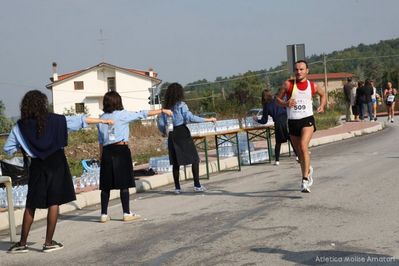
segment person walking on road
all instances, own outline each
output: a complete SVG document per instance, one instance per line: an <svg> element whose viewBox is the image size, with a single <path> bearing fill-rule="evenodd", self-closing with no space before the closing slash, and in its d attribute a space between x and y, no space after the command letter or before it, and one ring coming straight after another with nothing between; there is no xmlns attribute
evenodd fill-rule
<svg viewBox="0 0 399 266"><path fill-rule="evenodd" d="M121 97L116 91L111 91L104 94L103 105L104 112L101 116L102 119L110 119L114 121L114 125L110 126L101 124L97 125L98 129L98 136L101 161L100 166L100 177L101 203L101 211L100 222L104 223L111 219L108 213L108 206L110 194L110 190L115 189L119 189L123 212L123 221L130 221L140 218L140 215L130 212L129 199L129 188L135 187L135 181L133 175L133 167L131 153L128 146L129 136L129 123L136 120L163 113L168 115L172 115L172 111L165 109L160 109L156 110L135 112L124 110Z"/></svg>
<svg viewBox="0 0 399 266"><path fill-rule="evenodd" d="M288 122L290 137L293 145L298 153L301 167L302 178L301 187L301 192L310 193L310 188L313 183L313 169L311 165L311 159L308 149L309 143L313 135L314 131L316 131L315 120L313 114L313 95L317 93L320 97L320 105L317 109L318 114L324 112L326 104L326 96L324 92L317 84L310 81L306 78L309 72L308 63L304 60L300 60L295 63L295 79L291 80L286 80L283 84L279 92L277 99L280 105L287 107Z"/></svg>
<svg viewBox="0 0 399 266"><path fill-rule="evenodd" d="M64 147L67 146L68 130L79 130L80 128L87 127L87 123L103 123L112 124L113 120L91 118L83 115L79 116L64 116L48 112L48 103L47 96L38 90L33 90L26 93L23 98L20 106L21 118L12 129L4 147L4 151L10 156L19 150L22 150L30 157L28 191L22 225L20 241L11 246L8 251L10 253L23 253L28 252L27 240L34 217L36 209L48 208L46 235L42 250L44 252L51 252L63 248L62 244L53 240L53 237L57 223L60 205L76 200L74 188L70 171L64 151Z"/></svg>
<svg viewBox="0 0 399 266"><path fill-rule="evenodd" d="M354 115L354 120L352 121L358 122L359 120L359 109L356 100L356 96L357 86L353 86L352 90L351 91L350 99L352 111L353 117Z"/></svg>
<svg viewBox="0 0 399 266"><path fill-rule="evenodd" d="M377 121L377 103L380 97L380 96L377 92L377 90L375 86L374 87L374 82L375 81L371 80L371 85L373 89L373 94L371 95L372 109L373 117L374 121Z"/></svg>
<svg viewBox="0 0 399 266"><path fill-rule="evenodd" d="M261 97L263 108L263 112L261 120L254 116L254 120L262 124L267 124L269 114L273 118L275 131L275 165L278 166L279 164L280 152L281 148L281 144L290 141L291 143L290 137L288 132L287 119L287 113L286 108L281 106L277 104L276 99L272 94L269 89L265 89L262 93L262 99ZM297 157L296 149L292 145L295 154Z"/></svg>
<svg viewBox="0 0 399 266"><path fill-rule="evenodd" d="M351 93L354 86L354 85L352 82L352 78L347 78L347 82L348 83L344 84L343 90L345 98L346 108L346 122L352 121L351 120Z"/></svg>
<svg viewBox="0 0 399 266"><path fill-rule="evenodd" d="M194 192L202 192L206 189L200 184L199 177L199 156L186 123L191 122L199 123L202 122L216 122L216 118L203 118L192 114L184 101L184 94L183 87L178 83L173 83L168 86L165 94L163 106L167 109L171 109L173 112L172 121L167 120L166 116L161 115L158 120L158 126L163 135L168 135L168 147L170 164L173 166L173 175L175 187L175 194L179 194L182 192L179 179L180 179L180 166L192 164L192 171L194 182Z"/></svg>
<svg viewBox="0 0 399 266"><path fill-rule="evenodd" d="M387 84L387 88L384 91L384 95L385 103L387 108L388 118L388 122L389 120L392 124L394 121L394 113L395 103L395 99L397 92L398 91L394 88L393 87L392 82L389 81Z"/></svg>

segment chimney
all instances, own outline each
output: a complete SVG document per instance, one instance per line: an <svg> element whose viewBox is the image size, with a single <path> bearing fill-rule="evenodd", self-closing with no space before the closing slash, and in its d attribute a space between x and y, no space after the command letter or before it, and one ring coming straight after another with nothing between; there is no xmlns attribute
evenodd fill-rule
<svg viewBox="0 0 399 266"><path fill-rule="evenodd" d="M54 62L52 64L52 73L53 71L52 78L53 82L56 82L58 79L57 68L57 64L58 63Z"/></svg>
<svg viewBox="0 0 399 266"><path fill-rule="evenodd" d="M150 68L148 69L149 77L154 77L154 73L153 68Z"/></svg>

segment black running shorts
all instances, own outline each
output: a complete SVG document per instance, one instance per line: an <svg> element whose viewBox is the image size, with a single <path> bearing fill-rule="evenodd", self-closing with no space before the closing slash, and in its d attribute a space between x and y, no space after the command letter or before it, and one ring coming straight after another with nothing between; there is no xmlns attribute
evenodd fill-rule
<svg viewBox="0 0 399 266"><path fill-rule="evenodd" d="M295 136L300 137L301 135L302 128L306 127L310 127L313 126L314 130L315 133L316 129L314 116L309 116L298 120L288 119L289 134Z"/></svg>

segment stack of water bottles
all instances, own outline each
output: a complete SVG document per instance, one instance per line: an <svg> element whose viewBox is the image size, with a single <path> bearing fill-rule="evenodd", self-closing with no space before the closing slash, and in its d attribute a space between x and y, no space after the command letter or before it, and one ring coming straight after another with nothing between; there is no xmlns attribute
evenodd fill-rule
<svg viewBox="0 0 399 266"><path fill-rule="evenodd" d="M264 124L259 123L253 119L253 117L246 117L242 119L241 124L242 128L251 128L262 127L266 125ZM272 125L274 124L273 119L269 116L268 115L268 120L266 124L268 127L268 125Z"/></svg>
<svg viewBox="0 0 399 266"><path fill-rule="evenodd" d="M226 137L222 137L219 141L225 141L219 145L219 156L222 157L231 157L237 155L237 146L229 141L226 141ZM247 137L246 133L238 133L238 139L240 154L244 153L248 153L248 146ZM254 144L251 142L249 142L249 146L251 150L251 152L254 151Z"/></svg>
<svg viewBox="0 0 399 266"><path fill-rule="evenodd" d="M16 186L12 188L13 202L15 208L24 208L25 206L27 193L28 191L28 185L19 185L21 186ZM8 206L7 196L6 189L4 188L0 188L0 208L7 208Z"/></svg>
<svg viewBox="0 0 399 266"><path fill-rule="evenodd" d="M261 149L257 150L251 151L251 162L252 164L255 163L263 162L269 159L268 153L267 149ZM248 165L250 164L249 159L249 154L247 149L245 152L241 153L240 157L242 166L243 165Z"/></svg>
<svg viewBox="0 0 399 266"><path fill-rule="evenodd" d="M213 134L215 131L215 123L211 122L205 122L201 123L195 123L187 124L188 129L189 129L192 136L196 136L209 134Z"/></svg>
<svg viewBox="0 0 399 266"><path fill-rule="evenodd" d="M94 188L94 189L98 188L99 184L100 171L100 167L96 161L89 166L84 167L83 173L81 177L79 178L78 179L75 175L73 178L72 177L75 190L82 190L88 187Z"/></svg>
<svg viewBox="0 0 399 266"><path fill-rule="evenodd" d="M230 119L228 120L219 120L215 122L215 126L216 132L224 132L229 131L241 129L240 128L239 120L237 119Z"/></svg>
<svg viewBox="0 0 399 266"><path fill-rule="evenodd" d="M149 168L153 170L158 173L172 172L173 168L171 164L170 166L169 157L167 154L166 156L152 157L150 158L149 163Z"/></svg>

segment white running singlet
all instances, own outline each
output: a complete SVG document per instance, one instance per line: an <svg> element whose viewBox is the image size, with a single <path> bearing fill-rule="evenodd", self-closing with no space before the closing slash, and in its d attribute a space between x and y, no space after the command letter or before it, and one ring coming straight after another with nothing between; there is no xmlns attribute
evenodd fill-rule
<svg viewBox="0 0 399 266"><path fill-rule="evenodd" d="M290 108L287 108L287 113L288 119L297 120L307 117L312 116L313 114L312 97L312 93L311 84L309 80L307 80L307 88L304 90L299 90L296 84L296 81L294 81L293 88L291 96L291 99L293 99L296 101L296 105Z"/></svg>

